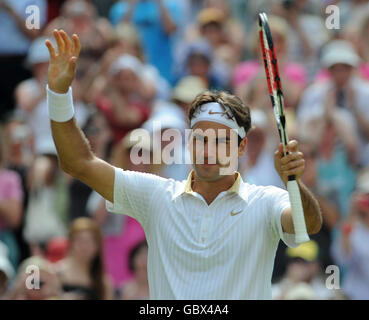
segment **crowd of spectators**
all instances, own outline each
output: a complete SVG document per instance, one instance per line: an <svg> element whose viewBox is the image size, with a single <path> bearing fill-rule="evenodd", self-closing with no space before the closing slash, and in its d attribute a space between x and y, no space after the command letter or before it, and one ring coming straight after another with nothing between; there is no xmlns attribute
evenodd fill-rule
<svg viewBox="0 0 369 320"><path fill-rule="evenodd" d="M318 199L323 213L323 227L309 242L290 250L281 242L277 251L273 276L273 299L369 299L369 0L361 0L65 0L0 0L0 121L0 299L149 299L147 276L147 246L144 231L135 219L108 212L103 198L81 182L63 173L59 167L49 123L45 90L49 57L44 39L52 39L53 29L63 29L69 34L78 33L82 46L73 91L76 118L97 156L123 169L152 173L168 178L185 180L191 168L187 165L158 163L137 164L129 157L136 147L153 154L151 141L141 140L138 145L131 142L130 136L135 128L144 128L160 139L165 128L183 131L189 127L186 114L192 100L205 89L231 91L250 106L253 126L248 136L248 150L238 163L244 182L285 187L274 169L273 153L278 144L278 136L261 59L258 36L257 14L264 11L268 14L281 74L290 139L297 139L306 161L306 169L302 179ZM27 287L28 265L38 266L40 273L39 290L31 290ZM25 26L29 5L37 5L40 29L30 29ZM327 286L327 268L330 264L339 266L339 285L334 288ZM338 28L328 28L326 7L333 4L338 11ZM153 123L161 120L161 132L157 135ZM175 147L185 150L185 144Z"/></svg>

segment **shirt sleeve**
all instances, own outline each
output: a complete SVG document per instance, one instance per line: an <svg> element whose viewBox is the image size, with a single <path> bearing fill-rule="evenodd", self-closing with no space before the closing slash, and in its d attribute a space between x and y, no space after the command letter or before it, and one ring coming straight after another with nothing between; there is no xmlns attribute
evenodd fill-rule
<svg viewBox="0 0 369 320"><path fill-rule="evenodd" d="M106 201L106 207L109 212L124 214L136 219L144 228L150 217L150 210L153 199L156 199L165 192L165 190L168 186L170 180L162 178L153 174L124 170L115 167L114 194L114 203Z"/></svg>
<svg viewBox="0 0 369 320"><path fill-rule="evenodd" d="M280 239L289 247L296 247L299 245L295 241L295 234L291 234L283 232L281 218L284 211L288 208L290 208L289 193L285 190L280 188L274 187L267 187L268 191L268 199L270 212L270 216L269 214L271 224L272 234L276 237Z"/></svg>

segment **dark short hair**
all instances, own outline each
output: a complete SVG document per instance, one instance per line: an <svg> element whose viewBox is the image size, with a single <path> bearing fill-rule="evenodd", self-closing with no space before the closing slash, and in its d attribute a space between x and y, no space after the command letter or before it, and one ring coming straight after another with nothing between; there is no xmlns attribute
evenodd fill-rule
<svg viewBox="0 0 369 320"><path fill-rule="evenodd" d="M147 239L143 240L134 246L131 250L129 254L129 267L130 271L134 272L134 260L135 258L142 248L144 248L148 247L148 245L146 240Z"/></svg>
<svg viewBox="0 0 369 320"><path fill-rule="evenodd" d="M190 123L192 119L197 116L195 115L201 111L201 106L206 103L215 102L219 103L226 112L225 105L230 109L236 121L239 126L244 128L246 133L247 134L251 127L251 121L250 110L248 106L238 97L225 91L208 91L198 94L192 103L188 115ZM231 115L228 116L231 117Z"/></svg>

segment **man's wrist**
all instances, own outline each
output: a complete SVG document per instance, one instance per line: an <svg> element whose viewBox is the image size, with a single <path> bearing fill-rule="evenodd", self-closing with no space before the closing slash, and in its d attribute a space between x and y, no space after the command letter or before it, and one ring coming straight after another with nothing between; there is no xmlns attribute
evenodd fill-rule
<svg viewBox="0 0 369 320"><path fill-rule="evenodd" d="M74 114L73 97L72 93L72 89L70 86L67 93L58 93L51 90L47 84L46 88L47 94L47 102L49 114L49 118L54 121L59 122L64 122L68 121L73 118Z"/></svg>

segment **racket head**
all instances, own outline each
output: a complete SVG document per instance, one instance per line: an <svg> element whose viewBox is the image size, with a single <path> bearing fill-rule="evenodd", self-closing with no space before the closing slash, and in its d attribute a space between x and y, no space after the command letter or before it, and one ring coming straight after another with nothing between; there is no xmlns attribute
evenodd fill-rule
<svg viewBox="0 0 369 320"><path fill-rule="evenodd" d="M260 41L266 76L268 84L268 88L276 120L280 138L283 145L286 146L288 142L288 138L286 130L286 124L284 108L284 101L277 59L271 31L266 13L259 13L259 35Z"/></svg>

